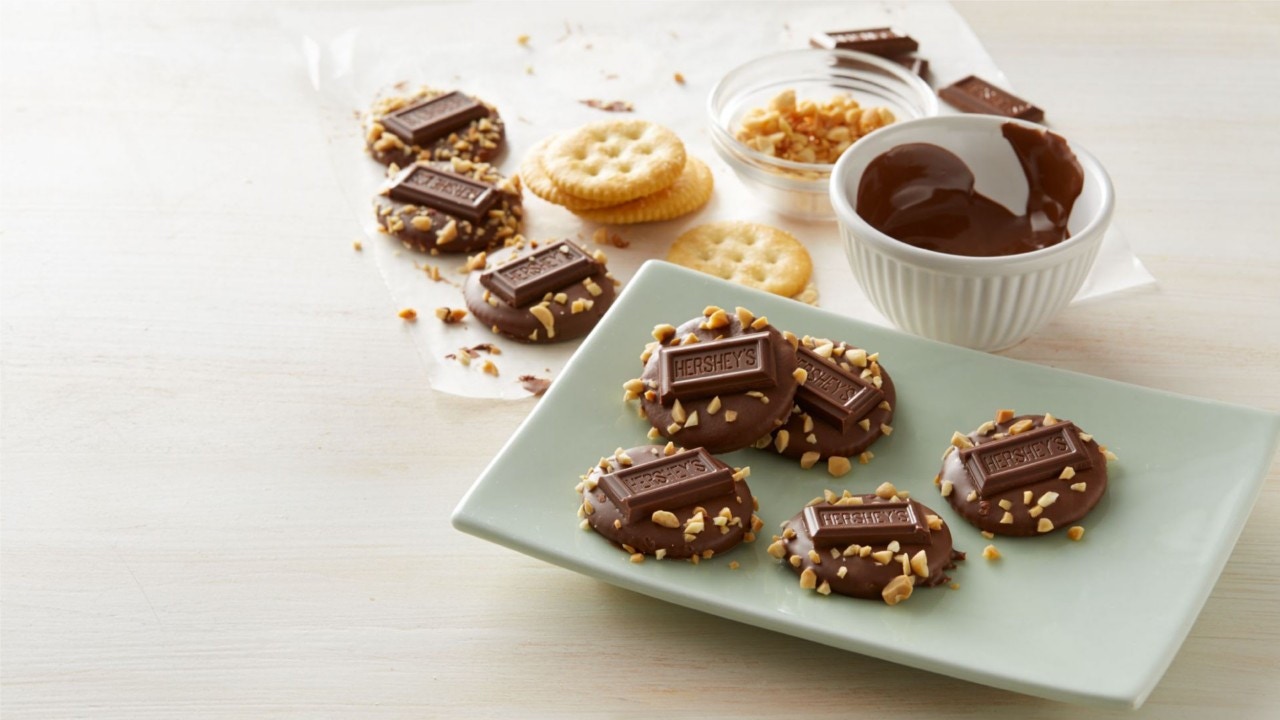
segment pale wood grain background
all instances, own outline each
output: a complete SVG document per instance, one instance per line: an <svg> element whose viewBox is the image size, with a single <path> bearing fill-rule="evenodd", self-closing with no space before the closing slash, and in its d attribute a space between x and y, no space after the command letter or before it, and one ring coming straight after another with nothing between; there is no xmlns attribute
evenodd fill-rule
<svg viewBox="0 0 1280 720"><path fill-rule="evenodd" d="M0 707L5 717L260 717L293 715L366 717L658 715L1068 717L1104 715L908 669L678 608L541 563L451 530L448 512L531 406L438 396L425 387L416 353L369 259L349 249L359 229L341 201L305 98L296 49L280 42L271 5L240 4L127 5L6 3L1 11L0 330L2 353ZM1106 163L1121 194L1125 233L1160 281L1160 288L1073 307L1009 356L1177 392L1280 411L1280 248L1273 219L1280 186L1275 52L1280 46L1280 4L960 4L959 8L1008 75ZM1273 716L1280 708L1280 478L1274 464L1266 487L1209 602L1164 680L1136 717Z"/></svg>

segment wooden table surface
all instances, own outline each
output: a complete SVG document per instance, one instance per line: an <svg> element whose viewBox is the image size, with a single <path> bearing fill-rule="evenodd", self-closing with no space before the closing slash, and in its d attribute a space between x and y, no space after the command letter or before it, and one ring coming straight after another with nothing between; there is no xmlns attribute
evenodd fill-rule
<svg viewBox="0 0 1280 720"><path fill-rule="evenodd" d="M5 4L0 14L2 446L0 708L6 718L339 716L370 717L657 715L1079 717L1083 710L882 662L675 607L531 559L454 531L447 518L463 492L534 404L458 399L426 388L419 359L369 258L350 249L360 227L342 202L311 113L297 48L281 38L272 7L253 4ZM1280 36L1280 4L960 4L959 8L1003 69L1107 165L1118 189L1124 231L1160 286L1071 307L1036 337L1006 353L1012 357L1165 390L1280 411L1280 248L1274 225L1280 189L1280 94L1274 71ZM1280 704L1280 477L1275 467L1211 597L1163 681L1136 717L1202 717L1219 708L1237 717L1275 717Z"/></svg>

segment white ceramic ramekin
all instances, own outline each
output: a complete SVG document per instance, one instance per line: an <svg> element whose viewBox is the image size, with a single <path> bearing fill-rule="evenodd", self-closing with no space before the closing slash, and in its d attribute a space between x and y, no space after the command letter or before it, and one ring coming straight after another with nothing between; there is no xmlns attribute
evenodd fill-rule
<svg viewBox="0 0 1280 720"><path fill-rule="evenodd" d="M927 250L903 243L871 227L855 210L858 185L869 162L900 144L920 142L935 144L957 154L974 172L976 190L1020 213L1024 209L1028 190L1026 180L1011 147L1001 134L1001 126L1008 121L1043 130L1039 125L987 115L957 115L925 118L888 126L858 141L839 159L831 176L830 195L853 272L873 304L897 326L917 335L986 351L1005 349L1030 336L1066 305L1081 287L1092 265L1112 215L1115 194L1107 173L1093 156L1074 143L1070 145L1084 171L1084 186L1067 224L1071 237L1056 245L1029 253L997 257L965 257Z"/></svg>

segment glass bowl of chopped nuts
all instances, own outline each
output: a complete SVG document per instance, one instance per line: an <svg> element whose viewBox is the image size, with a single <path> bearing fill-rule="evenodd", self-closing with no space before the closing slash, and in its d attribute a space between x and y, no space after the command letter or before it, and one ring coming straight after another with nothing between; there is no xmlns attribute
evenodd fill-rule
<svg viewBox="0 0 1280 720"><path fill-rule="evenodd" d="M812 220L830 220L835 218L827 190L834 164L840 155L862 137L894 122L937 115L938 99L927 83L902 65L868 54L844 50L802 49L760 57L734 69L721 79L708 98L711 139L718 153L730 165L742 182L772 209L784 215Z"/></svg>

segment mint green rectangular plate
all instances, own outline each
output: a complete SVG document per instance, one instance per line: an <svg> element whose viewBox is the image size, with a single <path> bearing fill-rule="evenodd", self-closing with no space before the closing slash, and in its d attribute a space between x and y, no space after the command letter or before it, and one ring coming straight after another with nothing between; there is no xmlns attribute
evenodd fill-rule
<svg viewBox="0 0 1280 720"><path fill-rule="evenodd" d="M1138 707L1145 700L1175 656L1218 577L1257 497L1280 435L1280 415L1199 400L997 357L909 336L659 262L648 262L639 272L536 407L467 493L452 516L455 528L541 559L628 589L716 615L875 657L1023 693L1085 704ZM809 471L770 453L748 449L723 456L730 465L752 467L750 482L766 526L761 539L696 567L686 562L629 563L627 555L578 525L578 475L615 448L645 444L648 425L621 401L623 383L641 371L638 357L654 325L697 317L707 304L745 307L792 332L844 340L879 353L899 392L893 434L874 444L875 460L836 480L819 467ZM989 542L951 510L932 482L953 430L972 430L1001 407L1071 419L1117 453L1119 460L1110 464L1110 492L1082 523L1088 530L1082 542L1070 542L1062 532L1039 538L996 538L1005 559L989 563L979 553ZM898 607L799 589L796 575L764 553L771 531L825 488L867 493L887 479L941 513L952 529L956 548L970 553L951 575L962 587L922 589Z"/></svg>

